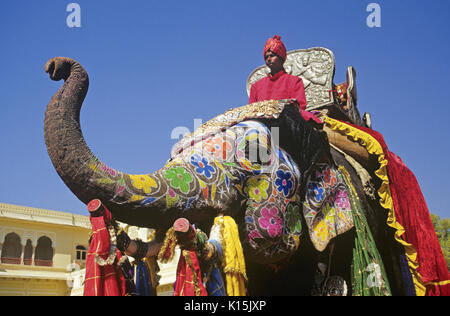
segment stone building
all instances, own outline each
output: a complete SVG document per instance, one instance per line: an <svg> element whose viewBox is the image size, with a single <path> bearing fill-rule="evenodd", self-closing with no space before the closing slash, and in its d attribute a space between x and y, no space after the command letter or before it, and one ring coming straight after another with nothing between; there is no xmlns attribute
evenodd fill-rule
<svg viewBox="0 0 450 316"><path fill-rule="evenodd" d="M88 248L88 241L90 229L89 217L69 213L0 203L0 295L70 295L72 289L70 277L70 271L83 269Z"/></svg>
<svg viewBox="0 0 450 316"><path fill-rule="evenodd" d="M89 247L88 243L91 226L88 216L78 215L71 213L0 203L0 296L13 295L23 295L78 296L83 295L86 255ZM160 264L160 277L157 295L172 295L174 285L177 259L175 258L171 264ZM153 230L124 225L131 238L149 239Z"/></svg>

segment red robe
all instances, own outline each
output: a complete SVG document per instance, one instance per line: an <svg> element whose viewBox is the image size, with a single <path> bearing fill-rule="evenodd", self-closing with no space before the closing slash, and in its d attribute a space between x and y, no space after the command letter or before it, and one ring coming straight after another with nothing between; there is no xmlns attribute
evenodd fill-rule
<svg viewBox="0 0 450 316"><path fill-rule="evenodd" d="M103 208L103 213L99 216L90 215L90 219L92 228L92 237L87 255L84 291L84 296L122 296L126 295L126 281L119 265L119 261L123 256L117 248L114 250L115 257L112 264L108 264L101 266L96 262L96 255L106 261L111 254L111 244L110 235L107 226L112 220L112 214L105 208Z"/></svg>
<svg viewBox="0 0 450 316"><path fill-rule="evenodd" d="M249 104L260 101L271 100L292 99L296 99L300 105L300 112L305 121L311 119L320 124L323 122L313 114L306 111L306 107L307 103L302 79L296 76L290 75L283 70L272 76L269 74L252 85L250 93Z"/></svg>

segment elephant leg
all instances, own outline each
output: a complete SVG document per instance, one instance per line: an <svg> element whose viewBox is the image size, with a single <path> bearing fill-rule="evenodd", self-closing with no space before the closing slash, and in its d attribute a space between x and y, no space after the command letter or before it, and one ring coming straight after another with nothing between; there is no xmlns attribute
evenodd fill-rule
<svg viewBox="0 0 450 316"><path fill-rule="evenodd" d="M300 247L292 257L285 261L283 265L268 265L246 259L246 263L248 280L248 291L249 295L256 296L262 295L267 296L310 296L314 284L314 280L317 263L317 257L318 253L313 246L307 233L303 234L300 239Z"/></svg>
<svg viewBox="0 0 450 316"><path fill-rule="evenodd" d="M339 296L343 295L348 296L352 296L351 287L351 268L353 253L354 230L350 231L338 236L331 241L325 251L319 255L318 265L323 264L323 269L319 272L323 279L320 285L320 295L329 295L333 296L335 295ZM330 285L331 280L335 281L338 280L338 282L334 282L334 285Z"/></svg>

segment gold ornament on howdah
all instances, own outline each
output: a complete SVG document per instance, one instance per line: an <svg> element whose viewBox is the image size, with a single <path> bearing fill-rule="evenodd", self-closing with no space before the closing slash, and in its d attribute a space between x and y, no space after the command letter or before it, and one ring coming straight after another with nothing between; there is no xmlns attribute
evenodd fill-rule
<svg viewBox="0 0 450 316"><path fill-rule="evenodd" d="M257 102L236 108L232 108L208 121L203 124L193 132L185 135L173 148L171 155L173 157L180 153L185 149L206 138L211 135L218 133L227 128L247 120L258 119L277 119L284 109L287 104L290 104L290 100L266 100L268 101Z"/></svg>

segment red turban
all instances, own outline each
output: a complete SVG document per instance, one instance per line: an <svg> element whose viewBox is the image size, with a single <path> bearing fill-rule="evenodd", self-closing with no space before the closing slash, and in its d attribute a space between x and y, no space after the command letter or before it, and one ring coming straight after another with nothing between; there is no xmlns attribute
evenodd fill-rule
<svg viewBox="0 0 450 316"><path fill-rule="evenodd" d="M264 58L266 53L269 49L271 51L280 57L285 61L287 56L286 51L286 49L282 41L281 42L281 37L277 35L276 34L273 38L269 38L264 47L263 54Z"/></svg>

